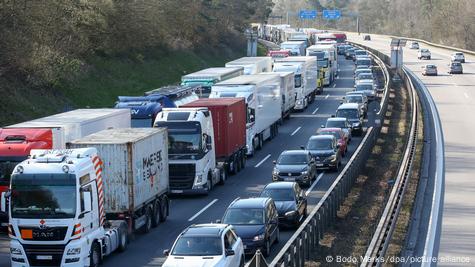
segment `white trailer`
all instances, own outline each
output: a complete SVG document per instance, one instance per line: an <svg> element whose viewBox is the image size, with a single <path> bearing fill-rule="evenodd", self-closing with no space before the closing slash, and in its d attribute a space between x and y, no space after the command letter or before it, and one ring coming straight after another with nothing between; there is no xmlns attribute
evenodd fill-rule
<svg viewBox="0 0 475 267"><path fill-rule="evenodd" d="M248 75L257 74L263 72L271 72L272 70L272 57L243 57L226 63L225 66L226 68L231 67L235 68L236 67L243 67L244 69L244 75Z"/></svg>
<svg viewBox="0 0 475 267"><path fill-rule="evenodd" d="M79 109L54 115L41 118L8 126L4 128L17 129L51 129L53 134L52 149L61 149L65 148L66 143L71 141L102 130L113 128L127 128L131 127L131 115L129 110L121 109Z"/></svg>
<svg viewBox="0 0 475 267"><path fill-rule="evenodd" d="M213 86L211 91L210 98L233 97L241 97L245 98L247 106L246 133L246 146L248 155L253 155L255 151L261 149L264 141L275 137L278 132L278 127L281 117L281 106L282 100L280 85L280 75L255 74L257 75L245 75L221 82Z"/></svg>
<svg viewBox="0 0 475 267"><path fill-rule="evenodd" d="M308 104L314 101L315 97L319 90L318 83L318 70L316 58L311 56L292 56L284 58L276 59L276 62L274 64L274 72L288 71L290 70L285 70L291 65L295 65L295 63L301 63L301 68L299 72L302 76L302 90L300 94L298 93L297 103L296 101L295 109L301 110L305 109ZM299 73L295 72L296 76Z"/></svg>
<svg viewBox="0 0 475 267"><path fill-rule="evenodd" d="M287 41L280 44L280 48L283 50L289 50L291 56L304 56L305 54L306 49L307 45L306 41Z"/></svg>
<svg viewBox="0 0 475 267"><path fill-rule="evenodd" d="M291 112L294 108L297 100L297 91L295 85L295 72L274 72L272 73L262 73L264 74L268 74L272 75L276 73L280 75L281 84L280 86L282 98L282 119L289 118Z"/></svg>

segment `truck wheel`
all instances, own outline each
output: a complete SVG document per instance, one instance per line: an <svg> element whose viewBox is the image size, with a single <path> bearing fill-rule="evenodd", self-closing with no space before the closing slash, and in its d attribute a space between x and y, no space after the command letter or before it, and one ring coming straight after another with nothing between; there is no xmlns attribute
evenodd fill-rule
<svg viewBox="0 0 475 267"><path fill-rule="evenodd" d="M261 150L263 146L263 138L262 134L259 134L258 137L258 141L257 150Z"/></svg>
<svg viewBox="0 0 475 267"><path fill-rule="evenodd" d="M227 175L225 170L224 169L220 171L220 178L219 183L220 185L224 185L227 177L226 177Z"/></svg>
<svg viewBox="0 0 475 267"><path fill-rule="evenodd" d="M152 222L152 226L153 228L157 227L160 221L160 217L161 207L162 209L161 201L157 200L154 203L153 207Z"/></svg>
<svg viewBox="0 0 475 267"><path fill-rule="evenodd" d="M169 202L167 197L165 196L160 203L161 204L160 207L159 221L161 222L165 222L167 218L169 211Z"/></svg>
<svg viewBox="0 0 475 267"><path fill-rule="evenodd" d="M127 247L128 243L128 228L126 223L124 222L123 224L122 222L118 230L119 238L119 242L118 251L121 252L125 251Z"/></svg>
<svg viewBox="0 0 475 267"><path fill-rule="evenodd" d="M244 169L246 165L246 162L247 158L245 153L243 151L241 154L241 163L242 169Z"/></svg>
<svg viewBox="0 0 475 267"><path fill-rule="evenodd" d="M90 267L98 267L100 263L101 255L99 244L96 242L95 241L92 245L90 255Z"/></svg>
<svg viewBox="0 0 475 267"><path fill-rule="evenodd" d="M211 191L213 186L212 181L212 179L210 175L208 175L208 177L206 187L206 194L207 194Z"/></svg>
<svg viewBox="0 0 475 267"><path fill-rule="evenodd" d="M240 172L242 168L241 159L242 156L241 153L238 153L235 159L236 162L237 172Z"/></svg>
<svg viewBox="0 0 475 267"><path fill-rule="evenodd" d="M151 232L150 231L152 227L152 213L153 215L152 208L150 207L145 208L147 209L145 215L146 222L145 223L142 227L142 232L145 233Z"/></svg>

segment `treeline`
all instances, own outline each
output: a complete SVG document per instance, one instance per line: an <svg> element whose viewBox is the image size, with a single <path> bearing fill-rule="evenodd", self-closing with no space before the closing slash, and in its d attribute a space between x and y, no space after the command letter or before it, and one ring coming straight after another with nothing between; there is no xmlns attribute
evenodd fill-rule
<svg viewBox="0 0 475 267"><path fill-rule="evenodd" d="M202 47L212 47L224 42L232 42L232 34L241 32L252 21L262 21L271 12L272 0L98 0L94 1L82 0L1 0L0 5L0 75L21 75L31 83L39 85L53 85L62 79L86 69L85 60L91 56L117 56L150 49L192 49Z"/></svg>

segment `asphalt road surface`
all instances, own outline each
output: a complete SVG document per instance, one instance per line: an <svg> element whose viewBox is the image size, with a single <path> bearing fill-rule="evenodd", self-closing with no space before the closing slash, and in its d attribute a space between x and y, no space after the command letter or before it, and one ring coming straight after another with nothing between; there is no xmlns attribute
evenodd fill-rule
<svg viewBox="0 0 475 267"><path fill-rule="evenodd" d="M162 253L164 249L169 249L180 232L191 224L206 223L213 222L221 218L228 205L237 197L245 198L258 195L264 186L271 181L271 174L273 166L272 161L277 158L283 150L298 149L301 145L305 145L309 137L333 114L340 103L342 95L353 89L353 62L340 57L339 62L340 74L334 85L325 88L323 93L302 113L293 113L291 120L286 120L280 128L278 136L271 141L265 143L263 149L257 152L253 158L248 159L246 168L235 176L229 177L224 186L216 186L208 196L198 197L174 197L171 202L170 215L166 221L146 235L136 235L136 239L130 243L126 252L122 253L116 253L105 259L103 266L109 267L150 266L161 266L165 259ZM337 176L337 172L325 172L319 175L317 181L310 188L306 188L309 206L309 211L316 205ZM294 230L281 230L281 242L273 246L268 262L274 257L292 235ZM6 238L0 240L0 266L8 266L9 262L8 247L8 242ZM349 152L344 159L345 164L360 142L361 137L353 137L349 147ZM369 118L373 114L368 114Z"/></svg>
<svg viewBox="0 0 475 267"><path fill-rule="evenodd" d="M448 65L450 61L450 55L456 51L434 47L421 43L420 48L428 48L432 54L432 60L417 60L417 50L409 49L409 40L403 52L404 58L404 64L422 80L429 90L435 102L440 116L443 129L445 148L445 187L441 237L439 251L439 257L444 260L452 258L456 262L440 262L437 266L475 266L475 251L474 247L475 237L475 138L475 121L474 117L475 113L475 56L465 54L466 63L463 63L464 74L448 74ZM349 40L357 42L376 49L389 55L390 51L390 38L386 36L372 35L372 41L363 41L361 36L354 34L348 34ZM435 64L438 69L439 76L423 76L421 67L426 64ZM464 263L467 259L471 263Z"/></svg>

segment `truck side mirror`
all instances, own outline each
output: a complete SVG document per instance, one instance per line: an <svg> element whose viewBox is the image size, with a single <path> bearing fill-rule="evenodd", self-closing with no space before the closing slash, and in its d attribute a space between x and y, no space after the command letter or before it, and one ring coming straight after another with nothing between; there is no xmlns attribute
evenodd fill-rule
<svg viewBox="0 0 475 267"><path fill-rule="evenodd" d="M4 191L1 195L0 202L0 211L3 212L7 212L7 201L10 197L11 195L11 191L9 190L5 192Z"/></svg>
<svg viewBox="0 0 475 267"><path fill-rule="evenodd" d="M211 136L207 135L206 136L206 148L207 150L211 150L212 148L212 141Z"/></svg>

